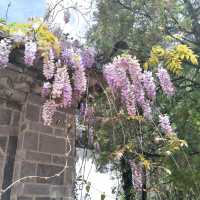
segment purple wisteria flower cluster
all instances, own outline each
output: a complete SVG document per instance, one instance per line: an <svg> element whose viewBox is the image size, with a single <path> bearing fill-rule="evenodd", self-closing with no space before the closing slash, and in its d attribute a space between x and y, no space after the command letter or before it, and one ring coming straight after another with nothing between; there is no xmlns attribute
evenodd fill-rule
<svg viewBox="0 0 200 200"><path fill-rule="evenodd" d="M56 66L55 65L54 54L52 49L50 49L48 57L43 59L43 74L47 80L51 79L54 75Z"/></svg>
<svg viewBox="0 0 200 200"><path fill-rule="evenodd" d="M42 97L48 97L50 93L52 88L52 84L49 82L45 82L43 83L42 92L41 90Z"/></svg>
<svg viewBox="0 0 200 200"><path fill-rule="evenodd" d="M55 78L53 84L52 94L52 98L54 98L54 99L62 97L62 95L66 94L65 95L65 104L68 105L66 104L70 105L71 103L71 99L72 91L69 79L69 77L66 66L62 67L57 68L57 73L56 71Z"/></svg>
<svg viewBox="0 0 200 200"><path fill-rule="evenodd" d="M62 43L61 48L61 55L59 60L55 61L53 50L50 49L48 56L43 59L43 74L47 80L43 86L42 91L42 95L46 97L46 98L50 97L50 99L54 100L55 104L57 104L56 108L63 107L67 107L71 106L72 102L72 95L78 99L86 92L87 86L86 68L90 68L94 64L95 58L94 60L95 53L89 49L86 50L78 48L77 44L66 41ZM43 119L45 124L48 124L51 120L49 119L53 117L52 113L57 111L52 105L49 109L53 108L51 113L46 107L46 104L44 104L43 113ZM69 71L73 73L70 81Z"/></svg>
<svg viewBox="0 0 200 200"><path fill-rule="evenodd" d="M168 136L172 135L173 131L173 130L170 123L169 116L167 115L159 115L159 124L163 132Z"/></svg>
<svg viewBox="0 0 200 200"><path fill-rule="evenodd" d="M136 191L141 191L142 189L142 166L139 164L137 164L133 161L135 160L130 160L129 162L131 167L132 175L132 182L133 186Z"/></svg>
<svg viewBox="0 0 200 200"><path fill-rule="evenodd" d="M66 65L62 66L59 60L55 65L56 69L56 71L54 75L53 73L54 79L54 80L52 84L50 82L46 82L43 86L42 92L44 95L45 96L50 95L52 99L56 105L56 108L63 107L68 107L71 105L72 101L72 87L70 81L68 72L67 67ZM53 120L49 118L53 118L53 113L57 112L54 106L49 107L49 109L46 108L46 104L44 104L43 109L43 115L42 115L45 125ZM60 102L59 100L57 104L56 101L58 99L60 99ZM48 110L52 109L52 111L51 112ZM46 101L49 102L49 100Z"/></svg>
<svg viewBox="0 0 200 200"><path fill-rule="evenodd" d="M0 42L0 66L3 68L5 68L7 65L9 61L9 55L11 51L11 46L12 48L11 43L12 42L8 39L2 39Z"/></svg>
<svg viewBox="0 0 200 200"><path fill-rule="evenodd" d="M147 93L148 98L150 98L152 100L156 98L156 87L155 82L153 77L152 72L148 71L144 71L143 76L143 84L145 89Z"/></svg>
<svg viewBox="0 0 200 200"><path fill-rule="evenodd" d="M114 93L118 91L120 92L122 101L125 103L127 110L129 115L135 115L138 113L139 107L142 108L144 116L147 118L151 118L151 109L149 101L146 97L145 94L145 88L147 89L155 89L155 85L154 87L149 87L149 81L144 81L146 80L146 76L142 73L142 70L139 63L135 57L132 57L128 55L123 55L115 58L113 62L109 64L104 67L104 76ZM147 86L144 87L144 83L147 83ZM153 91L148 91L148 94L152 92ZM154 83L152 80L151 84Z"/></svg>
<svg viewBox="0 0 200 200"><path fill-rule="evenodd" d="M161 67L159 68L158 69L157 76L159 79L161 87L164 93L168 96L173 96L175 93L175 89L172 83L169 75L167 71L167 70L162 67Z"/></svg>
<svg viewBox="0 0 200 200"><path fill-rule="evenodd" d="M31 41L27 41L25 44L24 58L25 64L32 66L35 59L36 58L37 46L36 42Z"/></svg>
<svg viewBox="0 0 200 200"><path fill-rule="evenodd" d="M9 61L9 55L11 52L12 47L11 43L13 42L17 42L16 43L22 42L24 36L20 35L20 33L16 32L16 33L12 35L10 39L5 38L1 40L0 41L0 66L4 68L6 67ZM37 46L36 42L30 41L32 40L27 40L25 43L24 60L25 64L32 66L35 59L36 58Z"/></svg>
<svg viewBox="0 0 200 200"><path fill-rule="evenodd" d="M81 54L81 58L82 64L85 68L91 68L95 62L95 57L96 53L94 49L92 48L87 48L83 50L82 50Z"/></svg>
<svg viewBox="0 0 200 200"><path fill-rule="evenodd" d="M83 94L86 90L87 84L87 80L85 72L85 69L81 62L81 58L80 54L76 53L75 53L72 58L74 64L73 68L75 69L74 75L73 79L74 77L74 90L79 96Z"/></svg>
<svg viewBox="0 0 200 200"><path fill-rule="evenodd" d="M42 114L42 118L44 121L44 125L51 125L54 113L55 113L58 105L56 104L55 100L48 100L44 103L43 108Z"/></svg>
<svg viewBox="0 0 200 200"><path fill-rule="evenodd" d="M103 74L109 86L112 90L114 94L120 93L122 102L125 104L127 111L129 115L133 115L140 114L140 110L142 110L143 116L147 119L151 120L153 116L152 115L152 106L156 98L156 82L154 79L153 73L150 71L145 71L143 72L137 59L129 55L124 54L124 55L114 58L113 62L108 64L104 66ZM164 93L171 97L174 93L174 87L171 81L167 70L159 68L157 74L159 81Z"/></svg>

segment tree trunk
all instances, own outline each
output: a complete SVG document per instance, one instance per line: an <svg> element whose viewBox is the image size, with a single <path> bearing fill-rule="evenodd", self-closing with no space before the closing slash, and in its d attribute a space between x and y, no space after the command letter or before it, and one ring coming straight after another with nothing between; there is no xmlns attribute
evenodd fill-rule
<svg viewBox="0 0 200 200"><path fill-rule="evenodd" d="M144 166L142 172L143 172L142 177L142 200L147 200L147 194L146 187L147 189L146 182L146 170Z"/></svg>
<svg viewBox="0 0 200 200"><path fill-rule="evenodd" d="M122 178L123 180L123 188L125 196L125 199L128 200L133 200L132 196L132 192L131 192L133 187L132 182L132 173L130 165L127 160L123 157L122 156L121 163Z"/></svg>

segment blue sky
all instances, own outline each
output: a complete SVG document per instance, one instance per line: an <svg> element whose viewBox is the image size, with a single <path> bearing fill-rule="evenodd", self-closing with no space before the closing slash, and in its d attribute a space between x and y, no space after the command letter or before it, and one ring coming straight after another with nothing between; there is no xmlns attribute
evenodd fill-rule
<svg viewBox="0 0 200 200"><path fill-rule="evenodd" d="M45 7L45 0L0 0L0 17L5 17L6 10L9 3L10 1L11 3L11 7L9 8L8 17L8 21L11 22L25 22L27 18L36 16L37 17L41 17L44 15Z"/></svg>

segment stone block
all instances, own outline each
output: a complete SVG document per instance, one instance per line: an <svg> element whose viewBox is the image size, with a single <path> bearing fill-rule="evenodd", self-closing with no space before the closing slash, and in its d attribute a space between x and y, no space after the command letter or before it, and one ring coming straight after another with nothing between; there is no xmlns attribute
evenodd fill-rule
<svg viewBox="0 0 200 200"><path fill-rule="evenodd" d="M26 183L25 185L24 183L24 187L23 194L26 195L33 195L42 196L40 195L48 196L50 192L50 185L45 184L31 183Z"/></svg>
<svg viewBox="0 0 200 200"><path fill-rule="evenodd" d="M52 127L48 126L44 126L42 123L34 122L30 122L29 125L30 130L31 130L47 134L52 134L53 132L53 131Z"/></svg>
<svg viewBox="0 0 200 200"><path fill-rule="evenodd" d="M6 104L6 106L10 109L18 111L21 111L22 106L20 102L12 101L7 101ZM24 104L24 101L23 102Z"/></svg>
<svg viewBox="0 0 200 200"><path fill-rule="evenodd" d="M36 94L33 94L33 93L28 96L28 101L33 104L41 106L41 104L42 106L45 101L43 98L40 98L42 97Z"/></svg>
<svg viewBox="0 0 200 200"><path fill-rule="evenodd" d="M66 113L64 112L56 112L54 116L52 125L56 127L60 127L61 128L66 127Z"/></svg>
<svg viewBox="0 0 200 200"><path fill-rule="evenodd" d="M54 200L52 198L48 197L36 197L35 200ZM60 198L59 200L61 200Z"/></svg>
<svg viewBox="0 0 200 200"><path fill-rule="evenodd" d="M16 153L15 160L17 161L21 161L26 159L26 150L22 149L20 151L18 148Z"/></svg>
<svg viewBox="0 0 200 200"><path fill-rule="evenodd" d="M27 123L22 123L20 127L20 132L23 132L28 130L28 123L26 122Z"/></svg>
<svg viewBox="0 0 200 200"><path fill-rule="evenodd" d="M12 88L12 80L7 76L2 77L4 76L0 76L0 84L1 88Z"/></svg>
<svg viewBox="0 0 200 200"><path fill-rule="evenodd" d="M11 90L10 93L11 93L9 97L9 100L13 102L13 101L19 103L19 104L23 104L26 100L27 94L24 92L15 90Z"/></svg>
<svg viewBox="0 0 200 200"><path fill-rule="evenodd" d="M53 164L56 164L64 166L66 162L66 157L64 156L53 156Z"/></svg>
<svg viewBox="0 0 200 200"><path fill-rule="evenodd" d="M39 146L39 151L42 152L57 154L64 154L65 152L65 140L61 138L58 138L46 135L40 135Z"/></svg>
<svg viewBox="0 0 200 200"><path fill-rule="evenodd" d="M55 174L60 172L63 168L61 167L51 165L39 164L38 163L37 174L37 175L43 177L43 176L47 177L55 175ZM40 183L47 183L55 185L62 185L64 180L63 173L62 175L52 178L48 180L40 179L38 177L37 182Z"/></svg>
<svg viewBox="0 0 200 200"><path fill-rule="evenodd" d="M23 149L23 139L24 133L18 135L18 139L17 150L18 150L17 153L18 151Z"/></svg>
<svg viewBox="0 0 200 200"><path fill-rule="evenodd" d="M28 176L32 176L36 175L36 164L24 161L23 161L21 165L21 171L20 176L23 177Z"/></svg>
<svg viewBox="0 0 200 200"><path fill-rule="evenodd" d="M74 195L69 195L71 196L68 196L64 198L61 199L63 200L72 200L76 199L72 196Z"/></svg>
<svg viewBox="0 0 200 200"><path fill-rule="evenodd" d="M49 163L51 162L51 155L45 154L40 152L36 152L28 151L26 153L26 159L32 161L38 162Z"/></svg>
<svg viewBox="0 0 200 200"><path fill-rule="evenodd" d="M65 177L64 184L69 185L73 185L74 177L74 173L75 169L71 167L70 167L66 169L65 173Z"/></svg>
<svg viewBox="0 0 200 200"><path fill-rule="evenodd" d="M28 104L26 110L26 118L32 121L38 121L39 120L40 112L40 107L34 105Z"/></svg>
<svg viewBox="0 0 200 200"><path fill-rule="evenodd" d="M14 89L15 89L19 91L26 92L26 93L30 92L30 85L28 83L24 82L19 82L14 84Z"/></svg>
<svg viewBox="0 0 200 200"><path fill-rule="evenodd" d="M65 129L55 129L54 132L55 135L61 137L66 137L67 134Z"/></svg>
<svg viewBox="0 0 200 200"><path fill-rule="evenodd" d="M50 194L52 198L56 199L65 197L72 194L72 186L71 188L68 184L68 186L52 186L50 190Z"/></svg>
<svg viewBox="0 0 200 200"><path fill-rule="evenodd" d="M23 191L24 183L19 183L21 184L17 184L12 187L11 194L12 199L15 194L16 198L18 196L23 196L22 193L23 195Z"/></svg>
<svg viewBox="0 0 200 200"><path fill-rule="evenodd" d="M20 163L18 160L15 160L14 168L13 175L13 180L17 180L17 179L21 178L21 165L22 163L20 159Z"/></svg>
<svg viewBox="0 0 200 200"><path fill-rule="evenodd" d="M11 121L11 110L2 108L0 108L0 125L9 125Z"/></svg>
<svg viewBox="0 0 200 200"><path fill-rule="evenodd" d="M23 148L29 150L37 150L38 148L38 134L37 134L33 132L25 132L24 135Z"/></svg>
<svg viewBox="0 0 200 200"><path fill-rule="evenodd" d="M66 164L66 159L69 167L73 167L74 165L74 158L71 156L70 155L67 159L65 156L53 156L53 161L52 159L53 163L54 164L55 164L63 166Z"/></svg>
<svg viewBox="0 0 200 200"><path fill-rule="evenodd" d="M32 198L30 197L21 196L17 197L17 200L32 200Z"/></svg>
<svg viewBox="0 0 200 200"><path fill-rule="evenodd" d="M13 135L14 136L18 135L18 128L16 127L7 126L3 126L1 127L0 125L0 135L4 136L8 136Z"/></svg>
<svg viewBox="0 0 200 200"><path fill-rule="evenodd" d="M18 126L19 124L20 116L20 112L15 111L14 113L13 111L13 116L12 125L14 126Z"/></svg>

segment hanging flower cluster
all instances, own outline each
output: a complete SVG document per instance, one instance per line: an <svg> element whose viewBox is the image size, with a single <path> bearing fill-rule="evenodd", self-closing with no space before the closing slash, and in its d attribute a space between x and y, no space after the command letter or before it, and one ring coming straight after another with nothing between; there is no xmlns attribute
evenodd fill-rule
<svg viewBox="0 0 200 200"><path fill-rule="evenodd" d="M158 69L157 76L159 79L161 87L164 93L168 96L173 96L175 92L175 89L172 83L169 75L167 71L167 70L162 67L161 67L159 68Z"/></svg>
<svg viewBox="0 0 200 200"><path fill-rule="evenodd" d="M25 64L27 64L31 66L32 66L34 61L36 57L37 48L37 44L35 42L31 41L27 41L25 44L25 48L24 57Z"/></svg>
<svg viewBox="0 0 200 200"><path fill-rule="evenodd" d="M143 85L143 74L140 66L136 58L134 58L128 55L122 55L120 58L120 56L115 58L113 62L114 63L109 64L104 67L104 76L107 81L113 92L120 91L122 100L125 104L129 115L136 115L136 114L138 110L138 106L143 109L143 113L148 111L148 114L146 114L146 117L149 118L149 114L150 108L148 110L147 106L149 106L148 100L145 97L145 93Z"/></svg>
<svg viewBox="0 0 200 200"><path fill-rule="evenodd" d="M70 14L69 9L65 9L64 12L64 22L67 24L70 20Z"/></svg>
<svg viewBox="0 0 200 200"><path fill-rule="evenodd" d="M68 75L67 71L65 71L65 78L63 90L63 103L64 107L66 107L70 105L71 105L72 99L72 88L70 83L69 74Z"/></svg>
<svg viewBox="0 0 200 200"><path fill-rule="evenodd" d="M130 55L124 55L114 58L112 63L106 65L103 70L104 76L110 88L112 89L113 93L120 92L122 101L125 103L127 111L129 115L136 115L141 109L143 112L143 116L147 119L152 119L152 106L154 101L156 97L156 86L154 78L152 72L148 71L143 72L138 61L135 57L131 57ZM169 75L165 69L164 73L160 71L160 67L157 74L158 78L159 76L160 83L164 93L169 94L170 92L170 95L174 94L174 88L170 80Z"/></svg>
<svg viewBox="0 0 200 200"><path fill-rule="evenodd" d="M173 132L173 130L170 123L169 116L167 115L159 115L159 124L163 132L168 136L170 136Z"/></svg>
<svg viewBox="0 0 200 200"><path fill-rule="evenodd" d="M72 58L72 57L74 53L73 49L69 48L64 48L61 53L61 57L63 61L66 65L71 66L73 65Z"/></svg>
<svg viewBox="0 0 200 200"><path fill-rule="evenodd" d="M81 52L84 52L84 50L79 49L77 43L70 43L67 41L62 43L61 48L61 54L60 59L56 63L55 60L54 55L52 50L49 51L48 59L44 58L43 67L43 73L45 77L48 81L43 86L42 92L43 96L50 97L54 100L57 105L56 108L61 107L69 107L72 102L72 96L75 96L79 98L86 92L87 84L86 71L85 73L86 68L83 63L83 60L86 60L82 56ZM69 70L74 73L70 82ZM93 65L94 59L91 62L87 61L88 65ZM45 119L43 116L43 121L49 121L49 118ZM46 109L43 109L43 113L47 111ZM51 108L54 109L54 107ZM72 87L73 84L73 89ZM48 115L43 115L46 116Z"/></svg>
<svg viewBox="0 0 200 200"><path fill-rule="evenodd" d="M42 118L44 121L44 125L48 125L47 126L51 125L53 117L54 113L55 114L57 107L57 105L54 100L48 100L44 103L42 113Z"/></svg>
<svg viewBox="0 0 200 200"><path fill-rule="evenodd" d="M4 68L5 68L9 61L9 55L11 51L11 46L12 48L11 43L12 42L8 39L2 39L0 42L0 66Z"/></svg>
<svg viewBox="0 0 200 200"><path fill-rule="evenodd" d="M76 94L81 95L86 91L87 80L85 72L85 69L81 62L81 58L79 54L74 54L73 57L74 69L75 69L74 76L74 92L75 90Z"/></svg>
<svg viewBox="0 0 200 200"><path fill-rule="evenodd" d="M60 66L59 68L58 66L54 79L52 92L52 96L54 99L59 98L62 96L64 87L65 85L66 79L68 78L68 74L66 66L62 67ZM55 64L59 65L61 64L57 63Z"/></svg>
<svg viewBox="0 0 200 200"><path fill-rule="evenodd" d="M11 37L14 42L18 43L22 43L25 39L25 35L21 30L17 30L19 31L14 32L12 36Z"/></svg>
<svg viewBox="0 0 200 200"><path fill-rule="evenodd" d="M108 84L114 92L118 89L122 88L123 84L126 83L126 79L128 82L128 80L126 76L126 72L123 68L117 67L113 64L109 64L105 66L104 69L103 74L104 72L104 76L106 79Z"/></svg>
<svg viewBox="0 0 200 200"><path fill-rule="evenodd" d="M68 107L71 105L72 99L72 89L71 84L69 79L69 75L67 70L67 66L65 65L62 66L60 61L59 61L55 64L56 70L57 71L53 75L54 80L52 85L48 82L43 86L42 93L46 96L50 95L56 105L56 107L52 106L48 108L50 109L46 109L46 104L44 104L43 109L43 119L45 124L46 124L53 119L49 119L50 117L53 118L53 114L51 115L48 114L49 112L51 113L55 113L55 108L62 107ZM52 112L48 111L52 109ZM46 115L45 113L46 111L47 113ZM48 99L47 102L49 102Z"/></svg>
<svg viewBox="0 0 200 200"><path fill-rule="evenodd" d="M123 99L126 105L127 109L129 115L136 115L136 113L135 98L133 84L132 86L127 78L126 82L124 82L121 93Z"/></svg>
<svg viewBox="0 0 200 200"><path fill-rule="evenodd" d="M132 161L129 161L131 167L132 175L132 182L133 186L136 191L141 191L142 189L142 167L138 164L135 163L134 160L130 160Z"/></svg>
<svg viewBox="0 0 200 200"><path fill-rule="evenodd" d="M143 84L147 94L148 98L151 98L149 99L154 100L156 96L156 87L154 79L152 75L152 72L148 71L144 71L143 76Z"/></svg>
<svg viewBox="0 0 200 200"><path fill-rule="evenodd" d="M55 64L53 51L54 50L50 49L49 54L46 58L43 59L43 74L47 80L52 78L54 76L55 70Z"/></svg>
<svg viewBox="0 0 200 200"><path fill-rule="evenodd" d="M41 90L42 97L48 97L50 93L52 86L50 82L45 82L43 83L42 92Z"/></svg>
<svg viewBox="0 0 200 200"><path fill-rule="evenodd" d="M81 52L82 64L85 68L91 68L95 62L95 50L92 48L88 48L86 49L85 49Z"/></svg>

